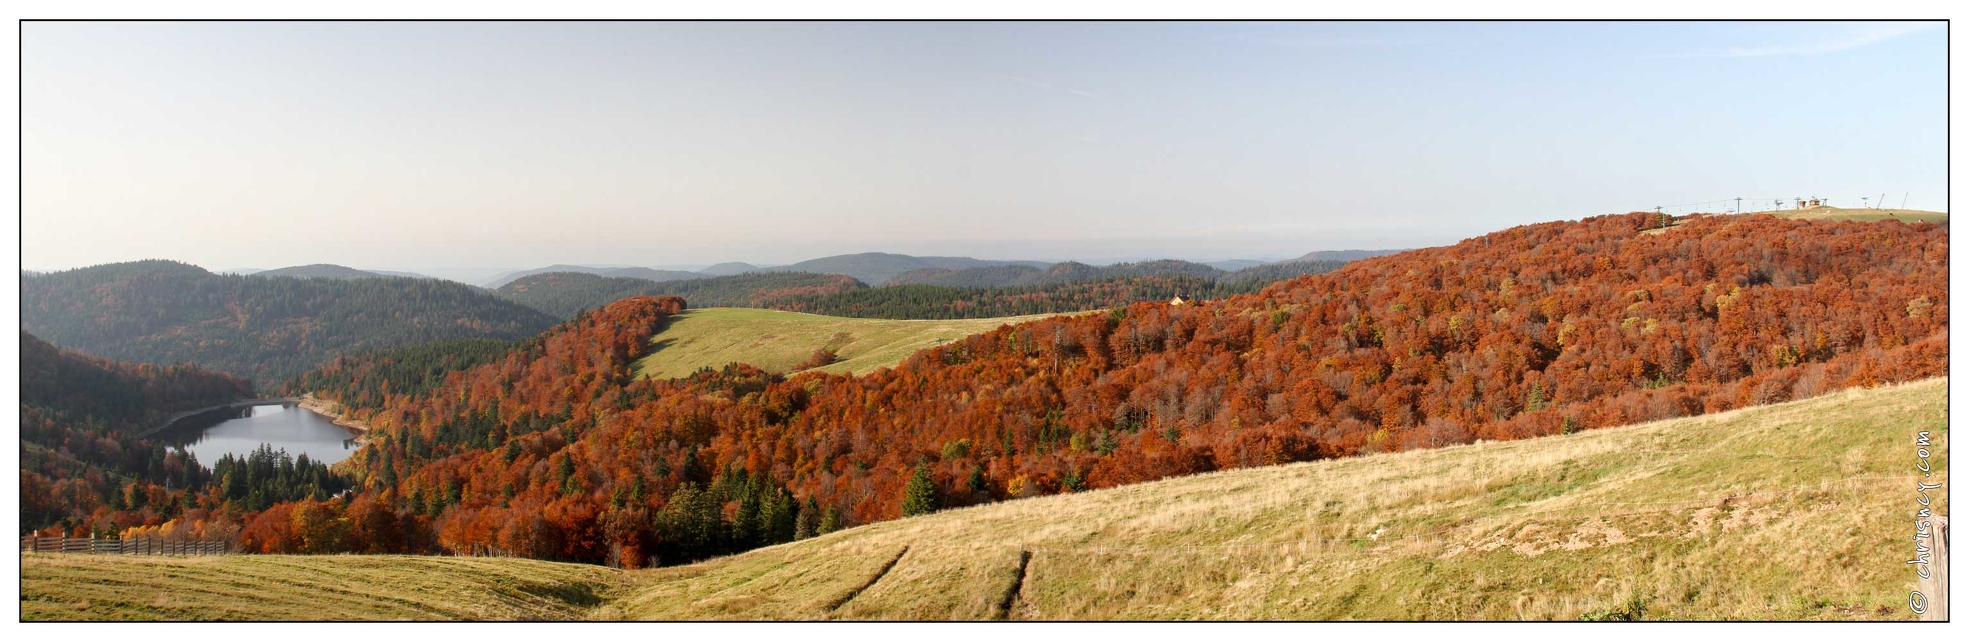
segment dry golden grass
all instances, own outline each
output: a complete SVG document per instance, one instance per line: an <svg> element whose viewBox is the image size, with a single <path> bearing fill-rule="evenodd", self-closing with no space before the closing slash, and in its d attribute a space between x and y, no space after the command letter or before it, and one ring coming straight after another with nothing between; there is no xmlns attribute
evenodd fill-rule
<svg viewBox="0 0 1969 642"><path fill-rule="evenodd" d="M1845 220L1870 222L1874 221L1897 220L1909 223L1925 222L1948 223L1948 214L1944 212L1902 209L1844 208L1821 206L1812 208L1758 212L1751 214L1769 214L1783 218L1794 218L1808 220Z"/></svg>
<svg viewBox="0 0 1969 642"><path fill-rule="evenodd" d="M21 616L23 620L225 620L552 620L580 618L605 601L625 576L619 571L594 566L511 559L401 556L294 556L248 555L171 558L63 554L26 554L22 555Z"/></svg>
<svg viewBox="0 0 1969 642"><path fill-rule="evenodd" d="M1633 618L1656 619L1912 619L1904 603L1915 576L1902 561L1912 554L1916 431L1930 431L1934 483L1947 481L1947 380L1936 379L1902 386L1842 392L1813 400L1564 436L1213 473L1112 489L1007 502L885 522L683 567L628 572L512 559L251 556L170 560L38 555L23 556L23 619L981 619L1311 619L1424 620ZM1946 489L1936 491L1935 513L1947 515Z"/></svg>
<svg viewBox="0 0 1969 642"><path fill-rule="evenodd" d="M859 374L896 364L917 351L1005 325L1051 316L1043 315L957 320L901 320L848 318L748 308L706 308L683 312L652 339L654 351L636 363L638 376L664 378L688 376L702 367L721 367L729 363L747 363L772 372L785 372L808 359L817 348L835 349L841 361L815 370L840 374Z"/></svg>
<svg viewBox="0 0 1969 642"><path fill-rule="evenodd" d="M1911 224L1927 222L1947 224L1949 215L1945 212L1901 209L1841 208L1821 206L1812 208L1751 212L1747 215L1770 215L1782 218L1825 221L1850 221L1873 222L1893 220ZM1680 222L1671 222L1668 228L1654 228L1641 231L1642 235L1657 235L1679 227Z"/></svg>

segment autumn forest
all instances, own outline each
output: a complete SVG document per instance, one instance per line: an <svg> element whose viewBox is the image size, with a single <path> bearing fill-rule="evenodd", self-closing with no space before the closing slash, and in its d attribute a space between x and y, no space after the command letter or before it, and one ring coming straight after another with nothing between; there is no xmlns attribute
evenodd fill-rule
<svg viewBox="0 0 1969 642"><path fill-rule="evenodd" d="M1765 216L1694 216L1663 232L1657 215L1637 213L1516 227L1447 246L1354 261L1243 293L1225 292L1173 307L1152 287L1135 301L1032 321L937 346L864 376L773 374L741 363L675 380L637 379L633 366L669 318L698 303L690 294L628 297L587 311L566 303L568 319L531 338L446 340L347 353L259 388L336 402L369 430L365 447L333 468L271 452L206 468L132 436L148 419L210 399L251 396L253 383L187 366L140 366L61 351L24 335L24 380L58 383L23 389L23 522L46 532L224 537L260 553L390 552L514 556L635 567L676 564L942 508L1115 486L1207 471L1551 435L1727 410L1946 374L1948 233L1944 225L1789 220ZM1013 302L1085 283L963 290L963 295L1019 312ZM938 301L936 291L893 291L902 303ZM770 275L788 287L827 286L798 275ZM706 279L667 287L718 287Z"/></svg>

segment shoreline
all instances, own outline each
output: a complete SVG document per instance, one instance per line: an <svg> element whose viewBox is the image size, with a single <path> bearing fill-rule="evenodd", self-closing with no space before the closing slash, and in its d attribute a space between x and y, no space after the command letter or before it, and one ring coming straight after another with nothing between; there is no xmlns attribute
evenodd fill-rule
<svg viewBox="0 0 1969 642"><path fill-rule="evenodd" d="M301 408L328 418L336 425L357 433L356 441L359 445L366 443L371 428L362 422L347 418L345 414L339 411L341 404L334 402L317 399L309 393L302 396L296 405Z"/></svg>

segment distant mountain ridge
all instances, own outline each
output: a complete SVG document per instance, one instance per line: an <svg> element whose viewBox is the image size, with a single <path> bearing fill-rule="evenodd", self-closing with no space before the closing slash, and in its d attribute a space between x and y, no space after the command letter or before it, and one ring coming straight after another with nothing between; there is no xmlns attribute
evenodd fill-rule
<svg viewBox="0 0 1969 642"><path fill-rule="evenodd" d="M1136 277L1178 275L1210 280L1237 280L1261 270L1280 275L1287 275L1295 270L1283 266L1289 264L1317 262L1299 260L1278 264L1256 263L1236 271L1224 270L1210 265L1180 260L1167 259L1101 266L1068 261L1040 268L1024 266L999 266L960 269L928 268L902 273L884 285L928 285L975 288L1040 286ZM1269 265L1282 267L1265 270Z"/></svg>
<svg viewBox="0 0 1969 642"><path fill-rule="evenodd" d="M483 284L496 290L527 277L553 273L578 273L613 278L629 278L655 282L670 282L754 273L778 273L793 272L849 276L869 286L904 285L939 285L955 287L1015 287L1072 283L1134 276L1179 275L1216 279L1269 265L1325 261L1347 261L1397 253L1406 250L1343 250L1312 252L1296 258L1276 262L1253 259L1234 259L1206 262L1165 259L1094 265L1076 261L997 260L949 256L920 256L883 252L869 252L822 257L783 265L760 265L742 262L723 262L695 271L638 267L594 266L561 264L509 272Z"/></svg>
<svg viewBox="0 0 1969 642"><path fill-rule="evenodd" d="M1304 255L1277 263L1289 263L1330 260L1345 261L1350 261L1394 254L1407 251L1412 248L1407 249L1365 250L1331 250L1310 252Z"/></svg>
<svg viewBox="0 0 1969 642"><path fill-rule="evenodd" d="M868 284L884 284L901 274L915 270L941 268L951 270L1014 265L1045 269L1050 264L1039 261L989 260L965 257L917 256L878 252L868 252L818 258L787 265L760 269L760 271L787 272L803 272L846 275Z"/></svg>
<svg viewBox="0 0 1969 642"><path fill-rule="evenodd" d="M263 277L326 278L333 279L361 279L395 277L431 279L436 277L409 272L374 270L364 270L333 264L312 264L249 272L234 272L244 275Z"/></svg>
<svg viewBox="0 0 1969 642"><path fill-rule="evenodd" d="M597 267L577 265L556 264L544 267L506 273L485 284L488 289L498 289L517 280L534 275L552 273L577 273L616 278L632 278L658 282L703 278L713 275L703 273L678 270L667 270L639 267Z"/></svg>
<svg viewBox="0 0 1969 642"><path fill-rule="evenodd" d="M659 282L666 282L763 272L801 272L817 274L845 275L867 284L881 284L905 272L924 269L961 269L1013 265L1042 268L1053 265L1044 261L992 260L964 257L922 256L877 252L822 257L785 265L764 266L741 262L728 262L712 265L698 271L668 270L637 267L603 267L561 264L506 273L486 283L488 289L498 289L529 276L552 273L580 273L613 278L633 278Z"/></svg>
<svg viewBox="0 0 1969 642"><path fill-rule="evenodd" d="M755 272L659 282L630 277L612 277L580 272L550 272L525 276L495 289L495 295L566 320L582 310L595 310L615 301L631 297L672 295L684 298L692 308L717 307L777 308L787 298L824 295L865 288L864 284L848 276L795 272Z"/></svg>

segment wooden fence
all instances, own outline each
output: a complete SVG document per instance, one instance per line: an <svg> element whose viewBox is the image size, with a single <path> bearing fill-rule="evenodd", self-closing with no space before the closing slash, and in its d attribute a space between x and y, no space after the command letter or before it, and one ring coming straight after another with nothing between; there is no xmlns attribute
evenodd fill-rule
<svg viewBox="0 0 1969 642"><path fill-rule="evenodd" d="M22 536L20 552L137 555L210 555L229 554L237 552L233 543L226 541L171 541L148 537L122 539Z"/></svg>

